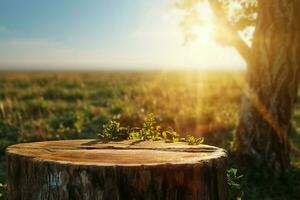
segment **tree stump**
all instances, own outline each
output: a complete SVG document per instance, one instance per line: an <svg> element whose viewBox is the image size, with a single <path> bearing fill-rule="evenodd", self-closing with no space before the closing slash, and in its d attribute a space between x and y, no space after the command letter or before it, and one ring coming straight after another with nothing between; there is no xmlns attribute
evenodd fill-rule
<svg viewBox="0 0 300 200"><path fill-rule="evenodd" d="M226 200L227 185L226 176L226 152L222 149L206 145L188 145L184 143L166 143L162 141L137 141L105 142L97 140L62 140L19 144L10 146L7 150L8 183L9 199L14 200L64 200L68 199L75 200L87 200L144 199L155 200L160 199L181 200L190 199L213 200Z"/></svg>

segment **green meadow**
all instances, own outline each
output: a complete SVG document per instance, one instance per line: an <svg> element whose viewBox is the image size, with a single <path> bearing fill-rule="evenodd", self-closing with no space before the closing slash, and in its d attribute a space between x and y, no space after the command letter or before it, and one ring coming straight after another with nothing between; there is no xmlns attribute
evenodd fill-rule
<svg viewBox="0 0 300 200"><path fill-rule="evenodd" d="M1 72L0 77L0 194L5 195L5 148L12 144L23 142L77 138L97 138L98 133L102 131L102 125L112 119L119 121L122 125L134 127L140 125L147 114L154 113L161 126L166 129L171 127L183 137L188 134L205 138L205 143L225 148L230 154L234 149L234 131L237 124L244 82L244 72L219 72L161 72L157 71L147 72L114 72L104 71L102 72ZM300 127L300 108L298 104L293 121L294 127L294 132L291 136L293 145L293 177L279 188L271 188L269 192L273 192L280 200L281 194L286 198L295 199L299 197L296 191L300 184L298 165L300 161L297 149L300 145L300 138L297 131ZM247 187L243 188L243 192L248 193L249 197L260 197L266 195L264 190L259 187L255 189L251 188L251 181L247 180ZM235 166L234 155L229 162L230 168ZM295 187L290 187L290 183Z"/></svg>

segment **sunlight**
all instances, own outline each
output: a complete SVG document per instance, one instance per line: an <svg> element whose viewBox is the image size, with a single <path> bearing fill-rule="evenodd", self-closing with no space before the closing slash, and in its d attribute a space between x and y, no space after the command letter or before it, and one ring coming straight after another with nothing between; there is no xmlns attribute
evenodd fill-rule
<svg viewBox="0 0 300 200"><path fill-rule="evenodd" d="M213 12L210 7L208 3L209 2L203 2L199 4L197 9L198 9L201 19L207 21L205 22L212 23L213 21L214 16Z"/></svg>
<svg viewBox="0 0 300 200"><path fill-rule="evenodd" d="M201 24L202 25L197 28L195 28L195 33L198 37L202 43L207 43L211 41L213 37L214 16L213 12L210 7L207 1L204 2L200 3L197 8L198 14L199 12L199 17Z"/></svg>
<svg viewBox="0 0 300 200"><path fill-rule="evenodd" d="M205 44L205 45L210 43L212 41L213 33L213 28L211 27L198 27L200 28L195 28L195 30L194 31L197 36L198 39L200 40L201 44Z"/></svg>
<svg viewBox="0 0 300 200"><path fill-rule="evenodd" d="M235 50L226 46L219 45L218 41L216 41L216 33L220 33L224 36L224 31L216 31L218 27L213 11L207 1L202 1L192 5L193 6L183 4L188 1L178 1L171 13L168 13L168 23L173 23L174 25L172 30L169 25L167 28L160 28L166 33L166 37L160 37L161 43L165 43L169 40L172 44L167 52L173 52L168 55L164 56L165 66L183 66L183 68L187 68L195 70L228 69L244 69L246 65Z"/></svg>
<svg viewBox="0 0 300 200"><path fill-rule="evenodd" d="M184 44L193 43L197 40L203 45L203 44L208 47L210 42L211 42L213 38L214 22L214 16L213 12L210 7L209 3L207 1L203 1L196 4L197 5L193 8L186 8L182 5L178 7L186 11L182 21L181 20L180 26L184 34L185 38Z"/></svg>
<svg viewBox="0 0 300 200"><path fill-rule="evenodd" d="M231 2L228 6L228 18L231 19L238 15L238 14L242 8L242 5L238 2Z"/></svg>

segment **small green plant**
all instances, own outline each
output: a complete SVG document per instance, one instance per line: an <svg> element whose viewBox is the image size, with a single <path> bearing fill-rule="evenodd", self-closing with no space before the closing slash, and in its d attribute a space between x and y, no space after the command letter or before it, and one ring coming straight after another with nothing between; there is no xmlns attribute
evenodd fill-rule
<svg viewBox="0 0 300 200"><path fill-rule="evenodd" d="M141 130L140 131L140 139L145 140L160 140L161 138L161 127L155 124L157 124L155 117L153 113L149 114L148 113L147 117L146 117Z"/></svg>
<svg viewBox="0 0 300 200"><path fill-rule="evenodd" d="M139 128L133 128L135 129L131 129L128 136L128 139L134 140L141 139L140 131Z"/></svg>
<svg viewBox="0 0 300 200"><path fill-rule="evenodd" d="M106 139L111 140L115 140L126 139L128 136L128 128L120 126L120 123L116 121L112 120L107 123L108 124L103 125L103 130L100 134L100 137Z"/></svg>
<svg viewBox="0 0 300 200"><path fill-rule="evenodd" d="M162 134L162 136L165 141L165 142L170 143L178 142L179 140L179 135L176 131L170 130L166 130L168 131L163 131Z"/></svg>
<svg viewBox="0 0 300 200"><path fill-rule="evenodd" d="M146 117L143 123L142 128L135 127L135 128L126 127L122 127L119 122L111 120L107 124L103 125L103 130L100 135L100 137L109 140L120 140L124 139L145 140L153 140L151 141L163 140L167 143L172 143L180 141L179 134L171 128L168 130L162 131L161 126L158 125L153 113L149 113ZM202 137L198 138L191 135L187 135L183 141L187 142L190 145L198 145L204 143L204 138Z"/></svg>
<svg viewBox="0 0 300 200"><path fill-rule="evenodd" d="M185 138L185 142L186 142L190 145L198 145L204 143L204 139L205 138L201 137L198 138L191 135L187 135Z"/></svg>
<svg viewBox="0 0 300 200"><path fill-rule="evenodd" d="M229 199L234 200L241 200L243 195L243 191L242 193L240 182L243 175L238 175L237 170L238 169L233 168L229 168L231 169L227 170L227 181L229 188Z"/></svg>
<svg viewBox="0 0 300 200"><path fill-rule="evenodd" d="M6 199L7 197L7 185L3 183L0 182L0 199Z"/></svg>

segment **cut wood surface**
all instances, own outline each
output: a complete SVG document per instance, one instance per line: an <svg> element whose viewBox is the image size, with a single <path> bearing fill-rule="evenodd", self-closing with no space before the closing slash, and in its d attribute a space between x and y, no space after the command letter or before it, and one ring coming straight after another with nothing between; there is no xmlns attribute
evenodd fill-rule
<svg viewBox="0 0 300 200"><path fill-rule="evenodd" d="M98 140L63 140L59 141L51 141L19 144L11 146L7 149L8 179L9 199L79 199L166 199L226 199L226 153L222 149L206 145L188 145L184 143L166 143L162 141L141 141L131 140L116 142L105 142Z"/></svg>

